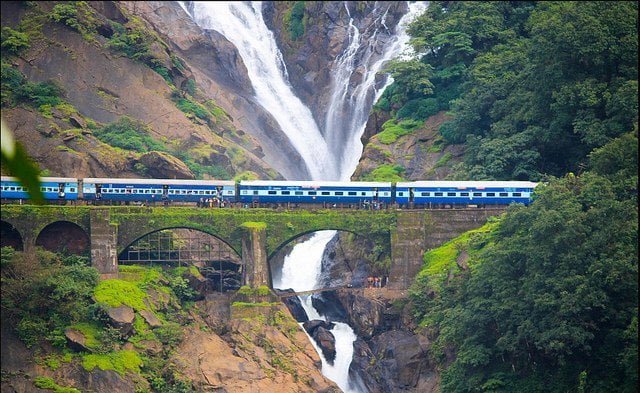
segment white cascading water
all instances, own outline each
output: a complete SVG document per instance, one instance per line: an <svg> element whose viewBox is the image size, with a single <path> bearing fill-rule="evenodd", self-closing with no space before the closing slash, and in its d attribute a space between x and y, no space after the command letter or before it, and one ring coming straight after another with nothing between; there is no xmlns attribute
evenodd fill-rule
<svg viewBox="0 0 640 393"><path fill-rule="evenodd" d="M349 17L349 46L334 62L331 87L332 93L325 121L325 133L331 150L339 159L338 164L341 180L348 181L357 167L363 148L361 140L372 105L377 101L385 89L392 81L389 76L382 89L376 90L376 76L387 62L410 49L408 45L409 37L406 32L407 25L426 9L427 4L423 2L409 3L409 11L401 18L396 29L396 33L391 42L385 45L382 55L377 55L375 41L379 39L388 38L389 31L385 23L388 9L373 21L376 29L367 42L361 42L361 35L354 23L346 3L345 8ZM352 88L350 81L355 72L362 72L362 82Z"/></svg>
<svg viewBox="0 0 640 393"><path fill-rule="evenodd" d="M272 32L267 27L263 19L261 2L193 2L194 6L192 17L199 26L206 29L216 30L234 44L241 56L246 67L257 98L257 102L273 116L294 147L299 152L307 167L308 171L313 179L338 179L339 175L333 158L310 111L294 93L289 83L285 64Z"/></svg>
<svg viewBox="0 0 640 393"><path fill-rule="evenodd" d="M273 35L264 22L261 11L261 2L195 2L191 14L182 2L178 2L201 28L216 30L236 46L245 64L258 101L276 120L293 145L303 158L313 180L349 180L357 165L362 149L361 139L371 107L391 82L389 76L383 88L376 90L375 77L387 61L399 55L407 46L406 25L427 7L425 2L409 3L409 12L400 20L393 41L384 46L382 55L375 55L375 42L361 42L361 35L349 14L347 3L344 3L349 19L349 42L344 52L334 61L330 103L327 112L324 139L310 111L297 97L289 84L286 67ZM305 242L297 244L285 259L279 281L273 283L274 288L286 289L291 288L297 291L316 289L320 285L322 257L327 244L335 235L336 231L321 231ZM334 322L336 326L331 331L336 339L336 357L332 366L327 362L314 340L310 340L322 360L322 373L337 384L346 393L360 393L366 389L349 378L349 368L353 355L353 343L357 338L351 327L345 323ZM326 319L312 307L310 296L301 297L301 302L310 319ZM382 29L388 30L385 21L386 11L373 22L378 25L370 40L376 40L382 36ZM349 80L358 67L363 67L362 82L350 90ZM361 50L367 51L359 56Z"/></svg>

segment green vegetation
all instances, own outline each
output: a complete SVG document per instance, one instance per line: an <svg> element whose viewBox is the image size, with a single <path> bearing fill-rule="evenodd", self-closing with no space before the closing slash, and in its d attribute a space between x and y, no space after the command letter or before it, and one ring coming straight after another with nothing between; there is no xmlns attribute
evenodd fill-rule
<svg viewBox="0 0 640 393"><path fill-rule="evenodd" d="M588 153L632 129L638 118L637 64L638 60L638 2L590 2L435 2L408 28L416 51L424 54L418 59L392 63L390 69L395 80L378 102L378 109L390 111L398 118L422 119L440 110L448 111L454 119L442 125L440 131L448 143L466 143L465 164L458 170L466 179L543 179L546 175L561 176L570 171L576 172L586 164Z"/></svg>
<svg viewBox="0 0 640 393"><path fill-rule="evenodd" d="M267 296L271 294L271 293L270 289L266 286L263 285L256 288L251 288L248 286L244 285L239 288L237 292L238 295L249 296Z"/></svg>
<svg viewBox="0 0 640 393"><path fill-rule="evenodd" d="M150 136L150 128L143 123L126 116L122 116L118 121L106 125L94 131L94 134L99 140L112 146L144 153L151 151L167 151L165 145Z"/></svg>
<svg viewBox="0 0 640 393"><path fill-rule="evenodd" d="M291 40L294 41L303 36L305 31L305 20L304 16L305 6L305 1L296 1L288 12L285 13L283 19L284 25L289 34Z"/></svg>
<svg viewBox="0 0 640 393"><path fill-rule="evenodd" d="M117 372L121 375L124 375L126 371L131 371L135 373L140 373L140 368L143 362L137 352L128 350L107 353L109 354L88 354L83 356L82 365L87 371L90 371L97 367L103 370L113 370Z"/></svg>
<svg viewBox="0 0 640 393"><path fill-rule="evenodd" d="M638 381L637 331L638 293L638 226L637 191L638 142L635 131L614 140L590 155L590 170L579 176L569 174L538 188L534 202L530 207L512 206L500 221L474 233L468 234L425 254L425 264L411 290L417 319L436 336L433 347L435 356L443 368L442 387L443 392L471 392L481 388L493 391L604 391L635 392ZM469 255L464 270L458 266L458 258L463 251ZM454 361L448 363L446 353L455 353Z"/></svg>
<svg viewBox="0 0 640 393"><path fill-rule="evenodd" d="M51 390L55 393L82 393L78 389L71 387L63 387L55 383L55 382L52 378L40 376L36 376L33 381L34 386L40 389L46 389Z"/></svg>
<svg viewBox="0 0 640 393"><path fill-rule="evenodd" d="M98 23L97 19L93 16L93 11L85 1L75 1L56 4L49 15L49 19L61 23L78 32L87 40L92 41L94 40L93 35L96 31Z"/></svg>
<svg viewBox="0 0 640 393"><path fill-rule="evenodd" d="M148 310L148 307L145 305L144 300L147 296L145 292L134 282L130 282L117 279L102 280L96 287L94 296L97 302L103 303L110 307L118 307L123 305L127 305L137 311L144 310Z"/></svg>
<svg viewBox="0 0 640 393"><path fill-rule="evenodd" d="M364 181L378 181L393 182L404 181L402 175L406 169L400 165L382 164L378 168L374 169L371 173L365 175L362 179Z"/></svg>
<svg viewBox="0 0 640 393"><path fill-rule="evenodd" d="M15 321L17 335L30 347L37 345L41 340L45 340L58 347L62 347L67 343L63 332L67 326L91 319L93 312L91 296L98 279L98 273L94 268L86 266L76 258L63 257L49 252L39 251L36 257L13 251L10 247L2 247L2 308L10 320Z"/></svg>
<svg viewBox="0 0 640 393"><path fill-rule="evenodd" d="M394 118L382 124L383 131L376 135L377 139L382 143L386 145L393 143L400 137L409 134L417 128L422 125L422 121L412 120L404 120L397 122Z"/></svg>
<svg viewBox="0 0 640 393"><path fill-rule="evenodd" d="M10 27L2 27L1 32L0 45L3 51L7 51L9 54L18 55L21 51L30 47L30 41L29 36L25 33L11 29Z"/></svg>
<svg viewBox="0 0 640 393"><path fill-rule="evenodd" d="M25 104L37 109L45 105L55 106L62 103L63 89L53 81L33 83L26 80L24 75L10 64L2 62L1 67L1 84L2 90L1 101L2 107L13 107L20 104Z"/></svg>

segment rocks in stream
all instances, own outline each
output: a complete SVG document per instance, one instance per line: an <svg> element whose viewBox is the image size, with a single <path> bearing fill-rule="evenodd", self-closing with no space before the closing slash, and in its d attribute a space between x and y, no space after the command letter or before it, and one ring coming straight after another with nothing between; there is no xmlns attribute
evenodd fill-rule
<svg viewBox="0 0 640 393"><path fill-rule="evenodd" d="M288 296L290 297L283 298L283 302L287 307L292 315L296 320L298 322L305 322L309 320L308 316L302 305L299 296ZM287 289L285 290L281 290L278 292L287 293L291 293L296 292L292 289Z"/></svg>
<svg viewBox="0 0 640 393"><path fill-rule="evenodd" d="M334 323L320 320L310 320L302 324L304 328L315 341L320 348L325 358L329 364L333 364L336 356L335 337L330 331L335 325Z"/></svg>

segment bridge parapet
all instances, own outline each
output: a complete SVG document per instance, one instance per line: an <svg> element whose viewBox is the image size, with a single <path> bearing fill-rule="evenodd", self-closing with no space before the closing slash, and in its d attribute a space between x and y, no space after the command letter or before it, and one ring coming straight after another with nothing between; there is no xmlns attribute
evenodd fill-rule
<svg viewBox="0 0 640 393"><path fill-rule="evenodd" d="M244 258L245 265L243 282L255 287L270 284L268 259L290 241L305 234L321 230L343 230L367 237L391 250L390 288L407 289L422 265L422 255L426 250L436 247L466 231L483 225L489 216L500 214L505 209L392 210L375 211L355 210L300 210L282 211L266 209L215 209L180 207L116 207L3 205L0 218L13 226L22 236L25 251L33 250L39 233L48 225L57 221L70 221L84 229L90 236L91 244L92 264L106 277L117 274L117 256L126 248L142 237L159 230L179 228L195 229L213 235L227 244ZM260 223L259 228L245 223Z"/></svg>

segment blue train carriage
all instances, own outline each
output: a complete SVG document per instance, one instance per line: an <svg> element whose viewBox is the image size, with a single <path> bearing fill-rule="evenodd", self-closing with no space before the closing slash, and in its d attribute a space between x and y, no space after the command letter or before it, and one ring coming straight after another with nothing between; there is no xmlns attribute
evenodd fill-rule
<svg viewBox="0 0 640 393"><path fill-rule="evenodd" d="M221 200L235 201L236 194L234 181L210 180L187 180L165 179L124 179L102 178L84 178L83 183L83 196L85 200L101 201L132 202L196 202L203 199L217 198Z"/></svg>
<svg viewBox="0 0 640 393"><path fill-rule="evenodd" d="M535 187L537 183L525 181L418 181L414 182L400 182L396 184L396 202L401 205L491 205L507 205L513 203L529 204Z"/></svg>
<svg viewBox="0 0 640 393"><path fill-rule="evenodd" d="M347 182L325 181L245 181L239 183L239 198L241 203L295 203L304 204L308 203L353 204L370 203L374 201L391 204L392 196L391 183L381 182Z"/></svg>
<svg viewBox="0 0 640 393"><path fill-rule="evenodd" d="M74 178L58 177L40 177L40 188L45 200L50 201L66 201L78 199L78 179ZM20 183L17 178L6 176L1 176L1 199L10 199L15 200L26 199L30 199L27 188Z"/></svg>

